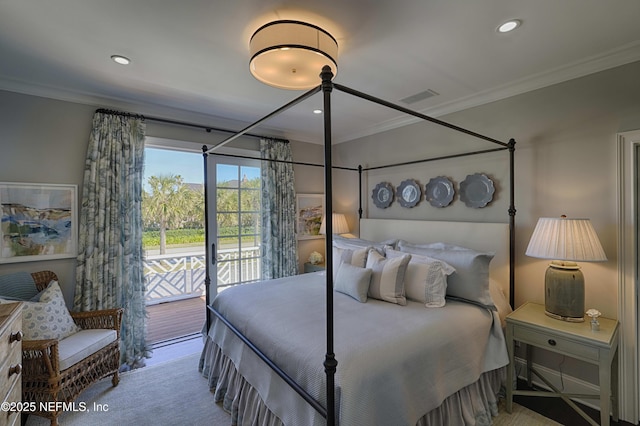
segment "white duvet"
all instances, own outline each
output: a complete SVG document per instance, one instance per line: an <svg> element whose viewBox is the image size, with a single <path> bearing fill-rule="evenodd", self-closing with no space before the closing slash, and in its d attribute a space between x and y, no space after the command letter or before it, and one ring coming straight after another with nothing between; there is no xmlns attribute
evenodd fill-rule
<svg viewBox="0 0 640 426"><path fill-rule="evenodd" d="M338 364L335 378L338 422L341 426L414 425L420 417L441 404L446 397L477 380L482 373L505 366L508 360L505 341L497 314L481 307L449 300L444 308L425 308L422 303L408 301L407 307L373 299L360 303L346 295L334 292L334 348ZM230 288L219 293L212 305L284 371L325 406L325 374L323 364L326 352L325 273L320 272ZM259 392L266 405L287 425L324 425L325 420L269 368L221 322L214 317L209 335L232 361L241 375Z"/></svg>

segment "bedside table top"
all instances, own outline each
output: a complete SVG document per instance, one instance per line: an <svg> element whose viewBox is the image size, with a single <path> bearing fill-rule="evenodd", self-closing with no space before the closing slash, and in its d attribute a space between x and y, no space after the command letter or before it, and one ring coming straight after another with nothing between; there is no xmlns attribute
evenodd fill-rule
<svg viewBox="0 0 640 426"><path fill-rule="evenodd" d="M583 322L576 323L559 320L547 316L544 312L544 306L536 303L528 302L508 315L506 319L507 324L526 326L538 329L542 331L551 330L556 333L579 339L586 339L603 346L610 347L617 333L618 325L618 321L609 318L599 317L600 330L596 331L591 331L590 321L588 318Z"/></svg>

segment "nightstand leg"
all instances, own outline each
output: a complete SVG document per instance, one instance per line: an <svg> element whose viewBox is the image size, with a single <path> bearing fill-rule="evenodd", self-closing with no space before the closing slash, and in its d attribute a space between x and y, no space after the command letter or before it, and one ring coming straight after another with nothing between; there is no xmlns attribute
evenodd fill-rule
<svg viewBox="0 0 640 426"><path fill-rule="evenodd" d="M612 359L608 356L603 356L600 361L599 370L600 403L600 416L601 420L600 424L603 426L608 426L610 423L610 412L611 390L611 375Z"/></svg>
<svg viewBox="0 0 640 426"><path fill-rule="evenodd" d="M618 378L618 352L617 347L615 353L612 363L611 368L611 379L612 383L611 387L612 397L612 410L613 420L617 423L619 419L618 406L618 385L619 387Z"/></svg>
<svg viewBox="0 0 640 426"><path fill-rule="evenodd" d="M527 384L530 389L532 386L532 372L531 374L532 368L532 345L526 344L525 343L526 349L526 354Z"/></svg>
<svg viewBox="0 0 640 426"><path fill-rule="evenodd" d="M507 368L506 393L506 411L511 414L512 410L514 380L514 371L515 367L514 358L514 350L513 333L511 325L507 325L506 330L506 338L509 361Z"/></svg>

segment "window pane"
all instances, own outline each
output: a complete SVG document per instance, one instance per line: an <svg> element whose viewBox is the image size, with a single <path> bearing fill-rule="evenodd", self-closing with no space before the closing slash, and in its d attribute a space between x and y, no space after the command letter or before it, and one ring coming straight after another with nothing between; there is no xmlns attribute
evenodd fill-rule
<svg viewBox="0 0 640 426"><path fill-rule="evenodd" d="M260 174L260 168L256 167L242 166L240 172L242 177L241 182L241 188L254 188L259 189L261 185Z"/></svg>
<svg viewBox="0 0 640 426"><path fill-rule="evenodd" d="M232 165L222 164L218 164L216 168L217 187L238 188L238 166Z"/></svg>
<svg viewBox="0 0 640 426"><path fill-rule="evenodd" d="M241 207L242 211L246 211L255 212L260 210L261 198L260 200L261 194L260 190L248 189L243 189L240 194L241 198Z"/></svg>
<svg viewBox="0 0 640 426"><path fill-rule="evenodd" d="M242 228L241 231L242 235L246 235L259 234L260 226L260 217L259 213L242 213L240 217L241 217Z"/></svg>
<svg viewBox="0 0 640 426"><path fill-rule="evenodd" d="M237 189L225 189L217 188L217 212L234 212L238 210L238 199L239 193Z"/></svg>

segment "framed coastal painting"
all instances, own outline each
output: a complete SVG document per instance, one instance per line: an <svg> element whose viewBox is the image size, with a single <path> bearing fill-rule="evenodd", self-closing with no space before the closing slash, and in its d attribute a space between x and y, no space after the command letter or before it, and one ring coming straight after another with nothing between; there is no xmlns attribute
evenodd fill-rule
<svg viewBox="0 0 640 426"><path fill-rule="evenodd" d="M296 212L297 238L300 240L322 238L320 231L324 209L324 194L297 194L296 199Z"/></svg>
<svg viewBox="0 0 640 426"><path fill-rule="evenodd" d="M77 185L18 183L0 182L0 263L6 263L49 260L75 257L77 253Z"/></svg>

